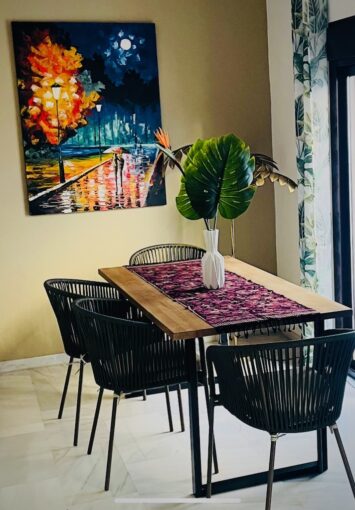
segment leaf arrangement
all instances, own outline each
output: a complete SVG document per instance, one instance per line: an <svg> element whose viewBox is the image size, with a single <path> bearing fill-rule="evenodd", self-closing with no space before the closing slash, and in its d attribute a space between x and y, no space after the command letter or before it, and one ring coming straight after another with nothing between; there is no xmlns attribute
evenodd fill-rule
<svg viewBox="0 0 355 510"><path fill-rule="evenodd" d="M281 174L275 161L271 158L263 154L251 154L249 148L244 141L232 134L204 140L198 140L192 145L186 145L175 150L171 148L169 136L160 128L155 134L159 151L155 164L160 163L164 175L168 165L172 168L177 166L182 174L180 190L175 202L180 213L188 219L195 220L203 218L207 229L211 228L209 220L213 220L212 228L216 228L217 215L233 220L245 212L248 208L258 186L262 186L267 178L272 182L278 182L282 186L287 184L290 191L294 191L298 185L289 178ZM183 165L181 161L185 154L186 158Z"/></svg>
<svg viewBox="0 0 355 510"><path fill-rule="evenodd" d="M255 161L250 155L249 149L244 142L234 135L230 134L225 136L203 140L198 140L189 150L184 166L184 174L181 180L181 188L176 200L177 208L182 215L189 219L196 219L203 218L207 220L216 219L218 213L224 218L233 219L241 215L248 207L255 193L255 188L252 184Z"/></svg>

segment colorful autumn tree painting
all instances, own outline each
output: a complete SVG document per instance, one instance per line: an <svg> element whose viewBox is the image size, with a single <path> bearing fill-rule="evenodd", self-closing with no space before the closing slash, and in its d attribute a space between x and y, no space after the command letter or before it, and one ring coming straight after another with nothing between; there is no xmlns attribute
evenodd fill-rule
<svg viewBox="0 0 355 510"><path fill-rule="evenodd" d="M57 43L53 42L48 34L37 46L31 46L27 59L32 73L31 80L23 81L19 84L22 89L30 88L31 94L26 105L24 105L21 112L25 128L28 132L31 144L36 145L44 139L52 145L57 145L63 142L78 129L87 124L86 116L100 98L99 92L93 90L87 94L80 80L79 73L82 67L82 56L73 45L69 50ZM57 106L52 89L55 85L61 87L61 91Z"/></svg>

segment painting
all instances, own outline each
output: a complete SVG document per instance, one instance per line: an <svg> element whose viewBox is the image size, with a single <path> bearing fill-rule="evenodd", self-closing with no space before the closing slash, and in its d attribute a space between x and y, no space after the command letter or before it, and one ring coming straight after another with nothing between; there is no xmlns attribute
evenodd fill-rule
<svg viewBox="0 0 355 510"><path fill-rule="evenodd" d="M152 23L13 22L12 26L22 132L29 211L33 215L148 207L166 204L165 182L158 165L154 165L157 150L154 141L154 133L161 123L155 27Z"/></svg>

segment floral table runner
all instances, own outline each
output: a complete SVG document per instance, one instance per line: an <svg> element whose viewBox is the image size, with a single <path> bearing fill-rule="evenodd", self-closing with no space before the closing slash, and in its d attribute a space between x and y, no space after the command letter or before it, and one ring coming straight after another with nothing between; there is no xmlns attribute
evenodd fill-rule
<svg viewBox="0 0 355 510"><path fill-rule="evenodd" d="M164 293L169 297L187 308L215 328L235 325L234 331L269 327L277 327L284 324L292 324L313 320L317 312L234 273L226 271L225 287L215 290L208 290L203 285L201 273L201 260L134 266L128 266L127 268Z"/></svg>

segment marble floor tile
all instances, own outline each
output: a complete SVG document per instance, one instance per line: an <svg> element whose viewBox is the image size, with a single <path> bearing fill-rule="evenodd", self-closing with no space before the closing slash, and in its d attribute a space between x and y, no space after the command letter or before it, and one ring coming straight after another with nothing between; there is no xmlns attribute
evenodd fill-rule
<svg viewBox="0 0 355 510"><path fill-rule="evenodd" d="M0 463L5 464L9 460L26 457L32 455L42 454L52 452L48 441L42 430L24 434L19 434L7 437L0 437Z"/></svg>
<svg viewBox="0 0 355 510"><path fill-rule="evenodd" d="M65 504L62 496L62 492L60 480L57 477L43 481L39 481L25 484L20 484L7 487L0 489L0 509L5 510L67 510L68 507Z"/></svg>
<svg viewBox="0 0 355 510"><path fill-rule="evenodd" d="M67 364L61 364L47 367L40 367L28 371L31 376L32 382L37 395L39 406L42 412L49 411L53 411L57 416L67 370ZM96 396L96 386L92 374L91 365L85 365L84 372L85 376L83 386L83 391L85 395L85 405L91 404L95 406ZM78 373L79 365L74 363L72 370L66 399L65 408L75 408L76 404L78 381L79 374Z"/></svg>
<svg viewBox="0 0 355 510"><path fill-rule="evenodd" d="M39 407L37 397L30 375L20 372L13 372L0 375L0 407L1 411L0 420L0 437L8 437L13 435L39 431L44 429Z"/></svg>
<svg viewBox="0 0 355 510"><path fill-rule="evenodd" d="M56 472L54 466L52 454L49 452L39 454L25 455L21 457L13 458L8 458L0 463L0 487L3 487L43 480L56 476Z"/></svg>
<svg viewBox="0 0 355 510"><path fill-rule="evenodd" d="M97 388L89 365L85 369L79 439L79 447L72 447L78 377L75 366L62 421L56 419L67 366L62 364L0 374L0 506L1 510L142 510L220 510L232 508L239 510L261 510L265 503L265 486L242 490L214 496L210 500L191 498L191 465L189 444L187 392L183 390L186 432L181 434L176 392L170 393L175 431L168 432L165 398L162 394L150 395L145 403L141 398L122 399L118 409L112 465L110 492L103 491L111 412L112 397L107 391L104 395L92 456L86 454L97 397ZM354 501L334 438L329 434L329 470L318 477L274 483L272 510L350 510L355 508ZM247 427L219 407L216 412L215 425L220 471L214 480L265 470L268 464L269 442L267 434ZM280 466L316 459L315 433L284 436L277 444L276 465ZM339 425L350 462L355 472L355 447L354 430L355 388L350 382L346 388L343 412ZM200 393L200 411L203 475L206 469L208 422L202 387Z"/></svg>
<svg viewBox="0 0 355 510"><path fill-rule="evenodd" d="M104 446L98 441L92 454L87 456L86 451L87 445L84 447L70 448L54 450L53 455L57 473L62 481L64 492L66 496L66 503L70 505L97 499L106 499L117 494L133 497L139 495L131 475L128 471L118 451L114 448L112 461L110 491L106 492L103 490L104 484L106 465L107 451L107 444Z"/></svg>

